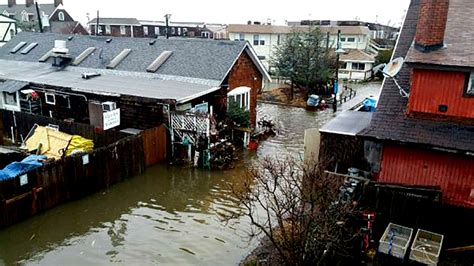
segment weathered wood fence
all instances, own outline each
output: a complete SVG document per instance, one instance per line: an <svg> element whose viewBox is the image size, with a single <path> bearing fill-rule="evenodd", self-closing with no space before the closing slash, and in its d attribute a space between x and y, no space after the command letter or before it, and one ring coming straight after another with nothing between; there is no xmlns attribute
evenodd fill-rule
<svg viewBox="0 0 474 266"><path fill-rule="evenodd" d="M146 130L137 135L128 135L114 130L106 131L97 131L95 127L89 125L57 120L41 116L3 111L1 117L5 126L6 135L10 137L12 131L8 131L12 126L16 139L26 138L34 124L45 126L49 124L54 124L59 126L60 131L70 134L80 135L86 138L94 140L95 148L92 152L86 155L79 155L71 156L47 163L42 167L27 173L28 181L26 185L20 185L20 177L18 177L0 182L0 228L10 225L27 218L41 211L49 209L62 203L80 198L95 193L127 178L142 174L147 166L151 166L163 161L167 158L167 132L164 125Z"/></svg>

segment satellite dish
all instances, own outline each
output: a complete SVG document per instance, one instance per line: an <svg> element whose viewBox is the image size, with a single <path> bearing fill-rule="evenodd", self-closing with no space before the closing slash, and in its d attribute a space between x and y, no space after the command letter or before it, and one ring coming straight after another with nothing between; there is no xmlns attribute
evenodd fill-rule
<svg viewBox="0 0 474 266"><path fill-rule="evenodd" d="M393 60L385 66L382 72L385 77L387 77L394 78L400 71L403 65L404 61L405 60L401 57L400 57Z"/></svg>

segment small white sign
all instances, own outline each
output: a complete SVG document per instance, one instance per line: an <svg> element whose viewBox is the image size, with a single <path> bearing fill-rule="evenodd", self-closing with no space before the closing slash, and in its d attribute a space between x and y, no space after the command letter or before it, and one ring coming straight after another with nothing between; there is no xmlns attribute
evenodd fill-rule
<svg viewBox="0 0 474 266"><path fill-rule="evenodd" d="M82 156L83 165L85 165L89 164L89 155L87 154Z"/></svg>
<svg viewBox="0 0 474 266"><path fill-rule="evenodd" d="M23 174L25 175L20 176L20 186L23 186L28 184L28 178L27 174Z"/></svg>
<svg viewBox="0 0 474 266"><path fill-rule="evenodd" d="M103 114L103 129L106 130L116 127L120 125L120 109L116 109L111 111L105 112Z"/></svg>

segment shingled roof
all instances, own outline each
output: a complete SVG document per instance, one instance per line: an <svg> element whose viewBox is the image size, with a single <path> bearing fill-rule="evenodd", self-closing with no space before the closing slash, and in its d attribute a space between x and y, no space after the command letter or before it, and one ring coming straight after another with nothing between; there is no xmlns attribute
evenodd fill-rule
<svg viewBox="0 0 474 266"><path fill-rule="evenodd" d="M99 24L102 25L127 25L140 26L141 24L139 20L135 18L99 18ZM93 24L94 26L97 22L97 18L95 18L88 22L88 24Z"/></svg>
<svg viewBox="0 0 474 266"><path fill-rule="evenodd" d="M72 57L76 57L89 47L96 47L95 52L86 58L79 66L84 68L105 69L112 59L125 49L131 49L131 52L114 70L147 73L146 68L164 51L172 51L172 55L154 74L177 76L221 82L244 50L251 52L248 42L192 39L159 39L111 37L103 37L75 35L69 40L69 35L49 33L38 34L40 33L22 32L16 36L0 50L0 59L20 61L37 62L44 55L53 48L55 40L67 40L67 46ZM39 45L25 55L20 52L13 54L9 51L21 42L31 43L35 42ZM263 76L267 78L265 70L260 65ZM111 42L105 42L108 38ZM255 62L258 68L259 62ZM154 44L150 45L151 40Z"/></svg>
<svg viewBox="0 0 474 266"><path fill-rule="evenodd" d="M474 152L474 126L447 122L411 118L406 116L406 112L408 99L400 96L399 90L393 81L389 79L385 79L377 109L373 116L370 126L358 135L369 137L381 140L395 141L405 143L412 143L447 149L452 149L460 151L470 152ZM394 58L399 57L405 57L412 44L416 31L420 4L420 0L412 0L406 16L405 22L398 41L394 55ZM405 64L400 73L398 78L400 85L404 88L409 88L410 84L410 75L411 69L409 65ZM451 0L450 10L449 12L450 16L456 16L456 10L460 12L464 12L458 3L465 2L470 2L467 0ZM454 18L447 18L450 20Z"/></svg>
<svg viewBox="0 0 474 266"><path fill-rule="evenodd" d="M19 21L22 21L22 17L21 12L25 11L33 16L33 20L37 21L37 15L36 6L34 5L27 7L23 4L18 4L11 7L7 5L0 5L0 13L4 13L6 10L9 14L13 14L15 19ZM56 10L56 8L54 4L40 4L40 10L49 16Z"/></svg>

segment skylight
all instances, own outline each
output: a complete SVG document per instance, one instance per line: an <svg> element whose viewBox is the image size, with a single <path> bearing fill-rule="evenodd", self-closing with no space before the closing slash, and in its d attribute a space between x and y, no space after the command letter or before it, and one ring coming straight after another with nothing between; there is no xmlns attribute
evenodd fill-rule
<svg viewBox="0 0 474 266"><path fill-rule="evenodd" d="M148 67L146 70L149 72L153 72L153 73L157 71L161 65L165 63L170 56L171 56L173 52L171 51L163 51Z"/></svg>
<svg viewBox="0 0 474 266"><path fill-rule="evenodd" d="M26 47L26 48L21 51L21 55L22 54L26 55L27 54L32 50L39 44L37 43L32 43L30 44Z"/></svg>
<svg viewBox="0 0 474 266"><path fill-rule="evenodd" d="M117 67L131 52L133 50L129 49L124 49L113 59L112 60L106 67L109 69L113 69Z"/></svg>
<svg viewBox="0 0 474 266"><path fill-rule="evenodd" d="M28 43L22 41L11 50L10 53L14 53L12 54L16 53Z"/></svg>
<svg viewBox="0 0 474 266"><path fill-rule="evenodd" d="M80 64L89 56L97 49L94 47L89 47L85 50L79 55L75 58L72 64L72 65L76 66Z"/></svg>

